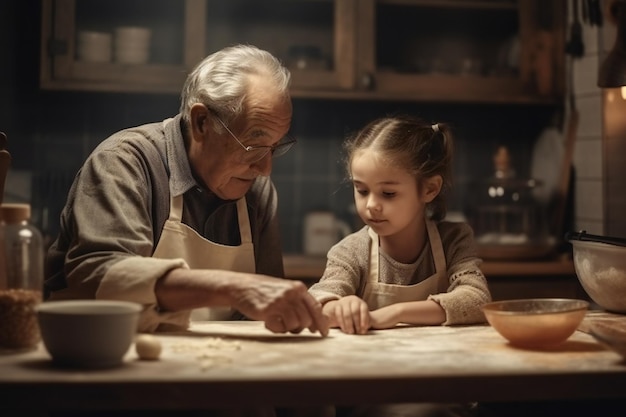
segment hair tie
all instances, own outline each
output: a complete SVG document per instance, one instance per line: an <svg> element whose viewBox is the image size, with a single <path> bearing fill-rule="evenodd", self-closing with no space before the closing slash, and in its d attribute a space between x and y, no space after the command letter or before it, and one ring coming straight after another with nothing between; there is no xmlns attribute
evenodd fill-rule
<svg viewBox="0 0 626 417"><path fill-rule="evenodd" d="M431 127L434 132L438 132L440 131L439 126L439 125L437 122L435 125L434 123Z"/></svg>

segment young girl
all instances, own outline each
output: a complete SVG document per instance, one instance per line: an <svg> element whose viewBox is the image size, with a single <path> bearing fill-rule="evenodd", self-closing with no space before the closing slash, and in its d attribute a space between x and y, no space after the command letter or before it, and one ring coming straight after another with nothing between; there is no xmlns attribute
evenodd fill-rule
<svg viewBox="0 0 626 417"><path fill-rule="evenodd" d="M407 116L381 118L370 123L344 145L347 152L347 169L354 188L354 196L358 213L366 226L337 243L328 253L326 269L320 281L311 287L309 292L323 303L323 311L329 318L331 326L350 334L364 334L370 329L390 328L402 323L421 325L444 325L478 323L485 321L480 306L491 299L486 280L479 267L481 260L477 257L472 228L467 224L442 221L446 214L445 194L451 186L452 138L445 124L428 124L419 119Z"/></svg>

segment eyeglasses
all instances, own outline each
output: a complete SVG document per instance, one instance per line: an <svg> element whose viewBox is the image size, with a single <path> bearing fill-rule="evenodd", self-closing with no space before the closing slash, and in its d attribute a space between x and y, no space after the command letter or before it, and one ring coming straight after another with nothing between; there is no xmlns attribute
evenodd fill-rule
<svg viewBox="0 0 626 417"><path fill-rule="evenodd" d="M245 146L218 116L216 118L225 129L245 151L241 157L241 163L251 164L259 161L264 158L267 154L271 152L272 157L278 157L284 154L298 141L288 134L281 139L278 143L272 146Z"/></svg>

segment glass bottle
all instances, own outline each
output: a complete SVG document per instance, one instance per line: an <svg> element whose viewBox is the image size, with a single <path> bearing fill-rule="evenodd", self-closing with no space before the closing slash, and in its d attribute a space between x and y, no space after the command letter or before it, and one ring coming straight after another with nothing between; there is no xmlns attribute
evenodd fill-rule
<svg viewBox="0 0 626 417"><path fill-rule="evenodd" d="M26 349L35 347L39 343L40 337L35 308L42 300L43 286L43 269L44 255L42 234L30 222L31 208L29 204L1 204L0 209L0 349Z"/></svg>

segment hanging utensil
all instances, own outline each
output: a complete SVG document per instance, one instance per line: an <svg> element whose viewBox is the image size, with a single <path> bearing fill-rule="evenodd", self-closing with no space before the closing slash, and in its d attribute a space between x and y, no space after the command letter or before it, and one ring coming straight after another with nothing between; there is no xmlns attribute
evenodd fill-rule
<svg viewBox="0 0 626 417"><path fill-rule="evenodd" d="M582 29L582 25L580 21L578 5L578 0L572 0L573 22L570 29L570 38L566 45L566 52L570 55L574 57L582 57L584 54L584 47Z"/></svg>
<svg viewBox="0 0 626 417"><path fill-rule="evenodd" d="M570 70L568 76L568 90L569 117L566 128L565 133L564 151L560 167L560 173L555 202L555 206L552 213L553 236L562 236L566 211L567 203L570 187L572 165L576 139L580 116L576 104L576 98L574 92L574 88L573 71ZM574 55L570 61L572 67ZM577 0L574 0L575 5ZM576 7L575 12L578 12Z"/></svg>
<svg viewBox="0 0 626 417"><path fill-rule="evenodd" d="M600 0L587 0L589 4L588 3L589 11L589 19L592 26L596 26L601 27L603 19L601 7Z"/></svg>

